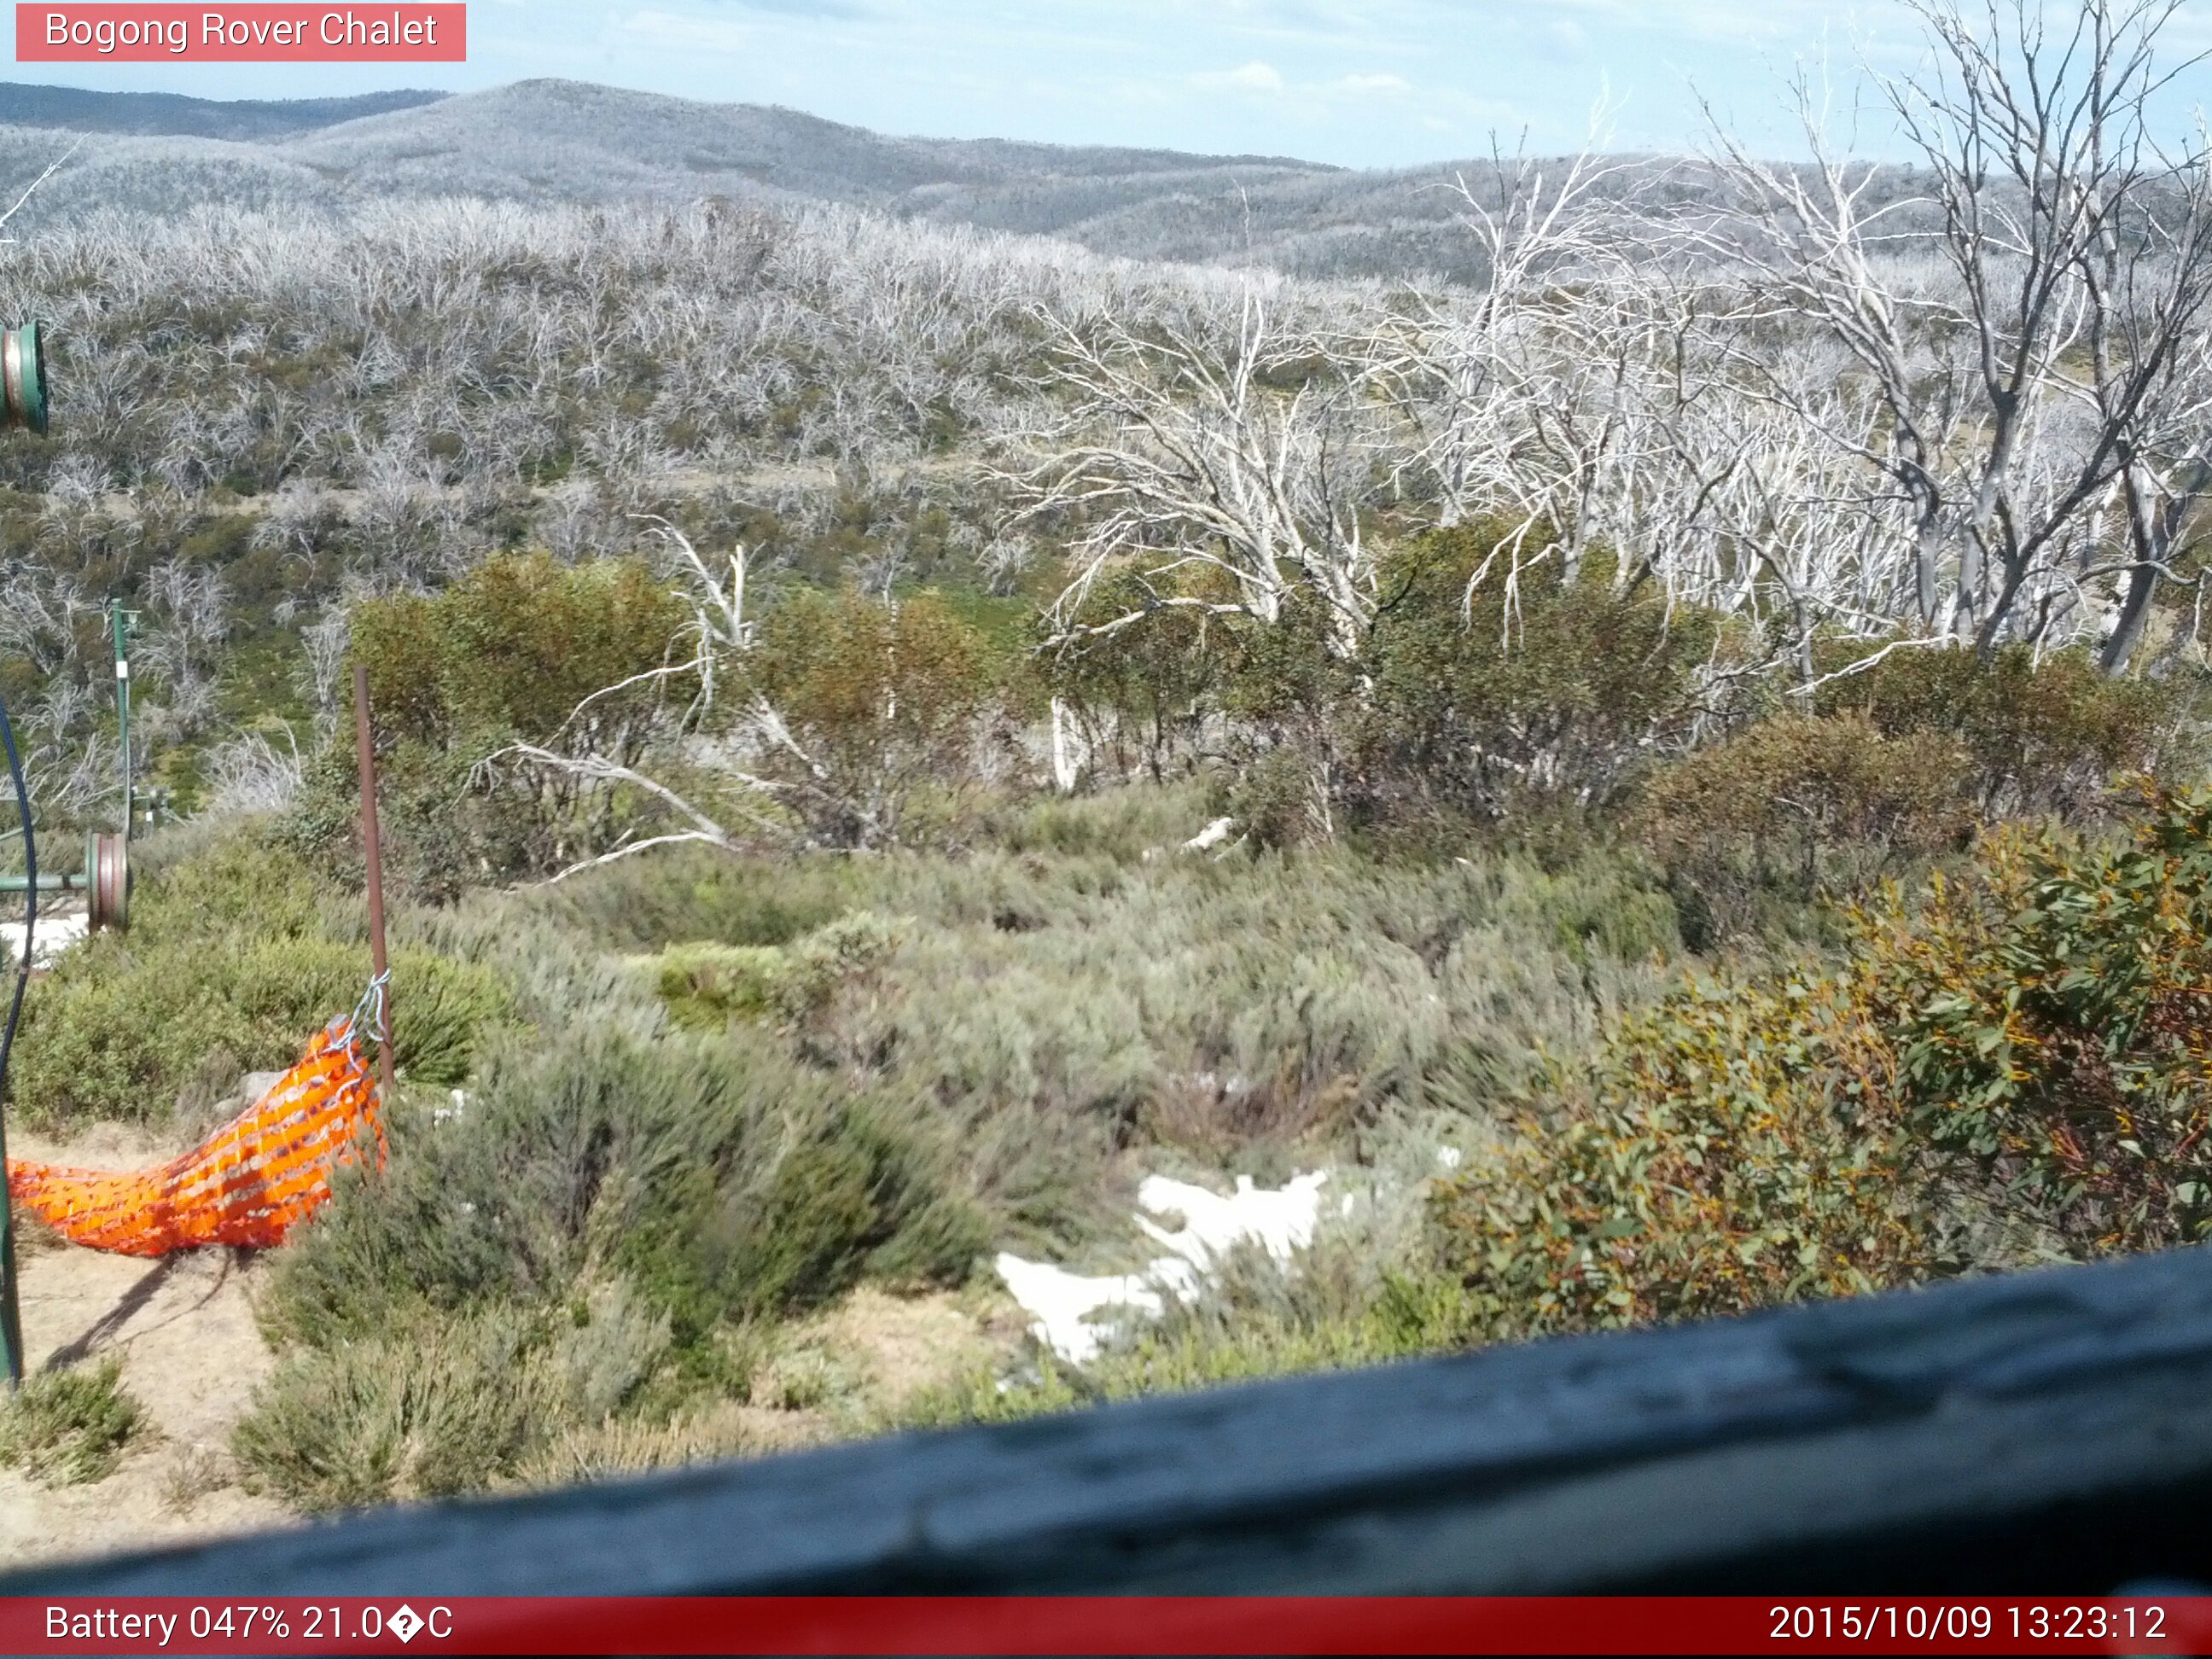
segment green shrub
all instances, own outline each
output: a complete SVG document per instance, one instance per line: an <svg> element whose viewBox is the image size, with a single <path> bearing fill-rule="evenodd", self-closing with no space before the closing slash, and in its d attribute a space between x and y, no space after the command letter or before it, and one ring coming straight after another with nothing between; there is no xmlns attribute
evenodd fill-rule
<svg viewBox="0 0 2212 1659"><path fill-rule="evenodd" d="M368 670L378 727L380 809L386 830L387 872L395 890L449 900L471 884L552 868L614 841L649 805L565 775L523 768L492 779L478 764L512 742L583 748L621 764L634 763L689 700L650 673L689 652L677 636L690 623L686 607L637 561L606 560L567 568L538 554L493 559L435 596L402 594L365 601L349 613L354 655ZM313 762L289 830L296 843L327 863L351 863L359 795L351 741L336 735Z"/></svg>
<svg viewBox="0 0 2212 1659"><path fill-rule="evenodd" d="M896 843L919 798L932 789L957 789L973 777L978 724L1001 672L988 641L941 597L927 592L887 605L850 589L834 594L799 588L786 595L765 613L757 645L741 662L750 684L776 710L799 753L771 744L760 763L783 787L781 799L799 814L814 843L841 848Z"/></svg>
<svg viewBox="0 0 2212 1659"><path fill-rule="evenodd" d="M766 1035L738 1027L718 1037L641 1042L586 1028L543 1043L501 1050L459 1120L433 1127L416 1119L392 1125L391 1160L383 1176L342 1178L330 1207L278 1259L263 1316L279 1337L326 1346L372 1335L420 1310L563 1301L580 1279L602 1267L625 1276L648 1304L672 1316L680 1345L708 1345L720 1324L817 1302L868 1274L900 1281L957 1282L988 1242L960 1182L957 1159L920 1115L798 1066Z"/></svg>
<svg viewBox="0 0 2212 1659"><path fill-rule="evenodd" d="M1347 719L1345 795L1364 819L1387 821L1446 811L1483 821L1509 817L1548 799L1599 804L1614 797L1647 752L1683 742L1699 708L1700 672L1716 647L1717 620L1674 606L1650 586L1617 585L1610 560L1587 559L1572 584L1562 585L1548 563L1534 568L1510 599L1497 572L1469 591L1468 584L1496 540L1494 526L1468 525L1415 538L1389 559L1381 579L1391 601L1376 620L1361 665L1372 690Z"/></svg>
<svg viewBox="0 0 2212 1659"><path fill-rule="evenodd" d="M1095 764L1109 759L1124 780L1140 767L1157 782L1165 781L1180 753L1188 753L1223 687L1230 665L1228 634L1200 610L1162 605L1157 580L1125 572L1095 586L1073 620L1079 626L1101 627L1132 612L1144 614L1143 623L1073 638L1051 653L1043 668L1049 692L1064 699L1090 742Z"/></svg>
<svg viewBox="0 0 2212 1659"><path fill-rule="evenodd" d="M716 1181L713 1168L676 1169L632 1196L614 1259L654 1304L670 1310L679 1340L696 1344L722 1322L787 1314L819 1305L866 1278L906 1286L959 1283L989 1246L989 1235L974 1206L949 1193L927 1151L881 1109L846 1103L811 1123L786 1125L776 1144L755 1146L751 1164Z"/></svg>
<svg viewBox="0 0 2212 1659"><path fill-rule="evenodd" d="M1966 649L1894 649L1868 670L1826 681L1816 694L1814 712L1823 714L1861 714L1887 738L1937 736L1962 744L1968 759L1969 803L1985 818L2054 812L2081 818L2101 811L2107 786L2116 776L2192 761L2197 750L2179 732L2180 694L2176 684L2138 678L2114 679L2100 673L2087 650L2071 649L2040 656L2026 644L2004 647L1985 661ZM1864 653L1864 646L1831 641L1817 654L1821 672L1832 672Z"/></svg>
<svg viewBox="0 0 2212 1659"><path fill-rule="evenodd" d="M12 1400L0 1406L0 1466L21 1468L34 1479L52 1486L100 1481L112 1472L126 1443L144 1419L142 1408L120 1385L120 1361L111 1356L93 1368L42 1371L27 1377Z"/></svg>
<svg viewBox="0 0 2212 1659"><path fill-rule="evenodd" d="M1448 1257L1462 1273L1480 1328L1498 1339L1734 1312L1790 1299L1847 1294L1911 1280L1930 1267L1929 1223L1913 1185L1880 1073L1887 1051L1856 1017L1847 988L1791 981L1779 986L1695 982L1617 1027L1589 1100L1528 1117L1498 1155L1439 1185L1436 1210Z"/></svg>
<svg viewBox="0 0 2212 1659"><path fill-rule="evenodd" d="M1530 1121L1498 1158L1445 1185L1437 1211L1449 1255L1495 1332L1510 1334L1711 1314L1906 1282L1931 1273L2018 1261L1983 1249L2092 1255L2196 1241L2212 1230L2212 1069L2205 1061L2203 988L2212 981L2212 793L2160 791L2133 813L2128 840L2114 846L2052 829L2012 828L1991 838L1959 876L1910 893L1893 886L1848 918L1847 954L1832 974L1784 969L1750 979L1691 985L1616 1028L1588 1098Z"/></svg>
<svg viewBox="0 0 2212 1659"><path fill-rule="evenodd" d="M602 1296L585 1325L503 1307L480 1310L452 1320L406 1322L378 1337L288 1355L233 1432L234 1449L252 1482L302 1509L321 1510L413 1498L447 1498L496 1486L563 1435L601 1429L631 1401L664 1355L667 1322L642 1313L617 1291Z"/></svg>
<svg viewBox="0 0 2212 1659"><path fill-rule="evenodd" d="M2017 830L1996 838L1970 879L1942 883L1909 904L1893 896L1858 918L1859 953L1868 1004L1896 1046L1898 1106L1912 1133L1978 1175L1994 1200L2025 1209L2079 1253L2154 1249L2212 1235L2212 1056L2205 1046L2207 987L2212 987L2212 793L2152 791L2118 845Z"/></svg>
<svg viewBox="0 0 2212 1659"><path fill-rule="evenodd" d="M96 935L60 958L27 1008L9 1079L11 1096L29 1121L52 1123L84 1116L163 1121L181 1089L208 1071L211 1056L227 1056L240 1070L289 1068L316 1031L356 1005L369 978L365 945L330 935L334 896L319 885L303 860L250 834L143 879L135 896L131 932ZM395 1060L410 1079L450 1085L466 1078L482 1034L507 1016L512 999L489 969L404 947L392 955Z"/></svg>
<svg viewBox="0 0 2212 1659"><path fill-rule="evenodd" d="M412 740L447 749L465 746L472 733L498 732L539 744L555 736L585 698L667 660L672 641L690 618L684 605L635 560L606 560L564 568L543 553L492 559L434 597L404 594L364 601L349 614L355 654L367 666L381 738ZM653 722L665 694L649 684L594 700L590 716L609 752L625 753L635 744L605 728L639 732Z"/></svg>
<svg viewBox="0 0 2212 1659"><path fill-rule="evenodd" d="M658 977L659 992L680 1024L709 1030L735 1018L800 1024L821 1011L842 987L872 974L898 948L899 924L865 910L830 921L787 945L685 945L662 953Z"/></svg>
<svg viewBox="0 0 2212 1659"><path fill-rule="evenodd" d="M785 951L775 945L721 945L701 944L674 947L660 954L657 976L658 991L678 1024L696 1029L713 1029L733 1018L776 1018L783 1011L781 993L791 975L791 959Z"/></svg>
<svg viewBox="0 0 2212 1659"><path fill-rule="evenodd" d="M1834 716L1773 716L1657 771L1642 789L1633 825L1678 885L1701 945L1754 929L1762 918L1761 901L1778 893L1801 904L1822 896L1863 894L1900 864L1963 845L1973 823L1966 797L1971 757L1954 738L1922 731L1887 737L1864 715L1855 712Z"/></svg>
<svg viewBox="0 0 2212 1659"><path fill-rule="evenodd" d="M740 946L781 946L869 902L866 868L842 854L732 857L727 854L672 848L657 860L623 861L583 874L532 898L534 906L606 949L650 952L691 941L709 940Z"/></svg>
<svg viewBox="0 0 2212 1659"><path fill-rule="evenodd" d="M1329 824L1326 785L1310 760L1291 746L1269 749L1239 771L1224 793L1221 805L1253 846L1281 848L1327 839Z"/></svg>
<svg viewBox="0 0 2212 1659"><path fill-rule="evenodd" d="M977 841L1002 853L1106 858L1119 865L1137 864L1182 842L1202 826L1209 810L1207 791L1184 782L1149 788L1113 788L1089 793L1023 795L981 815Z"/></svg>

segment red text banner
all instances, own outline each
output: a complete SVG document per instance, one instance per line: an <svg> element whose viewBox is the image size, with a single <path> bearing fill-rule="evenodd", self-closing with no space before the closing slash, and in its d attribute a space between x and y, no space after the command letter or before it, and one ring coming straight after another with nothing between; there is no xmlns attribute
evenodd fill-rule
<svg viewBox="0 0 2212 1659"><path fill-rule="evenodd" d="M1665 1597L1512 1598L1402 1597L702 1597L502 1599L428 1596L365 1598L0 1598L0 1651L26 1655L717 1654L1042 1655L1905 1653L2205 1653L2212 1650L2212 1597L2122 1598Z"/></svg>
<svg viewBox="0 0 2212 1659"><path fill-rule="evenodd" d="M379 5L256 3L202 5L152 4L18 3L15 8L15 56L18 62L462 62L466 57L466 6L460 3Z"/></svg>

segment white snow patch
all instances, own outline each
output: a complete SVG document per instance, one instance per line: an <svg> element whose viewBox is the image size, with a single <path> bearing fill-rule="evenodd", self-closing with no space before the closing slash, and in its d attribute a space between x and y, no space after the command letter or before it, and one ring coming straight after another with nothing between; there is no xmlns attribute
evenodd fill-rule
<svg viewBox="0 0 2212 1659"><path fill-rule="evenodd" d="M50 967L59 955L82 941L88 933L89 916L85 911L55 915L44 913L38 918L33 936L35 951L33 968ZM24 950L25 924L19 921L0 925L0 963L15 963L21 962Z"/></svg>
<svg viewBox="0 0 2212 1659"><path fill-rule="evenodd" d="M1182 851L1191 852L1208 850L1227 840L1235 825L1235 818L1223 816L1212 821L1197 834L1182 844Z"/></svg>
<svg viewBox="0 0 2212 1659"><path fill-rule="evenodd" d="M1462 1162L1462 1154L1459 1148L1447 1146L1438 1147L1436 1157L1438 1164L1446 1169L1457 1169Z"/></svg>
<svg viewBox="0 0 2212 1659"><path fill-rule="evenodd" d="M1180 1215L1183 1224L1172 1231L1139 1213L1137 1226L1171 1254L1154 1260L1142 1273L1087 1277L1003 1252L996 1258L996 1269L1018 1303L1031 1316L1033 1333L1059 1356L1074 1364L1087 1364L1114 1328L1091 1318L1104 1309L1121 1307L1157 1316L1163 1310L1164 1294L1182 1297L1194 1294L1218 1257L1240 1243L1255 1242L1281 1262L1311 1243L1327 1170L1295 1176L1279 1189L1258 1189L1248 1176L1237 1176L1235 1194L1225 1198L1206 1188L1162 1176L1148 1176L1139 1187L1139 1206L1158 1216Z"/></svg>
<svg viewBox="0 0 2212 1659"><path fill-rule="evenodd" d="M1293 1177L1281 1189L1257 1189L1249 1176L1237 1176L1235 1194L1226 1199L1201 1187L1158 1176L1146 1178L1139 1187L1139 1206L1157 1215L1181 1214L1185 1226L1172 1233L1140 1215L1135 1218L1140 1231L1202 1273L1217 1257L1241 1242L1257 1242L1279 1262L1311 1243L1319 1201L1319 1188L1328 1178L1325 1170Z"/></svg>

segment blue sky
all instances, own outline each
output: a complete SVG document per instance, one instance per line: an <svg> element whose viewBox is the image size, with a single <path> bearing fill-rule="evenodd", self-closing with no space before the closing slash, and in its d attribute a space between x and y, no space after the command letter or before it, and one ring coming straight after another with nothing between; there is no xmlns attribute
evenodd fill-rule
<svg viewBox="0 0 2212 1659"><path fill-rule="evenodd" d="M1613 100L1609 133L1614 148L1682 149L1699 131L1693 86L1765 145L1786 149L1779 85L1797 64L1830 62L1839 82L1856 58L1902 68L1917 55L1917 27L1893 0L644 0L616 5L579 0L471 0L470 64L442 66L24 65L21 78L219 97L284 97L414 84L464 89L538 76L562 76L703 99L778 103L884 131L1285 155L1357 166L1406 166L1484 151L1493 132L1549 150L1578 143L1601 95ZM2171 39L2179 52L2212 47L2212 0L2191 0ZM2212 103L2212 70L2192 88L2192 101Z"/></svg>

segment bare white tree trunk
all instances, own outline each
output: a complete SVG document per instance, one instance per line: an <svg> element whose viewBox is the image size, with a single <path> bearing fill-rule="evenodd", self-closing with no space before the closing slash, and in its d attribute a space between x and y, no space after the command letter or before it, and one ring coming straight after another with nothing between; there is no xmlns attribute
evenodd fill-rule
<svg viewBox="0 0 2212 1659"><path fill-rule="evenodd" d="M1063 697L1054 696L1050 702L1052 762L1055 783L1061 794L1073 793L1079 781L1082 758L1078 752L1083 740L1074 730Z"/></svg>

